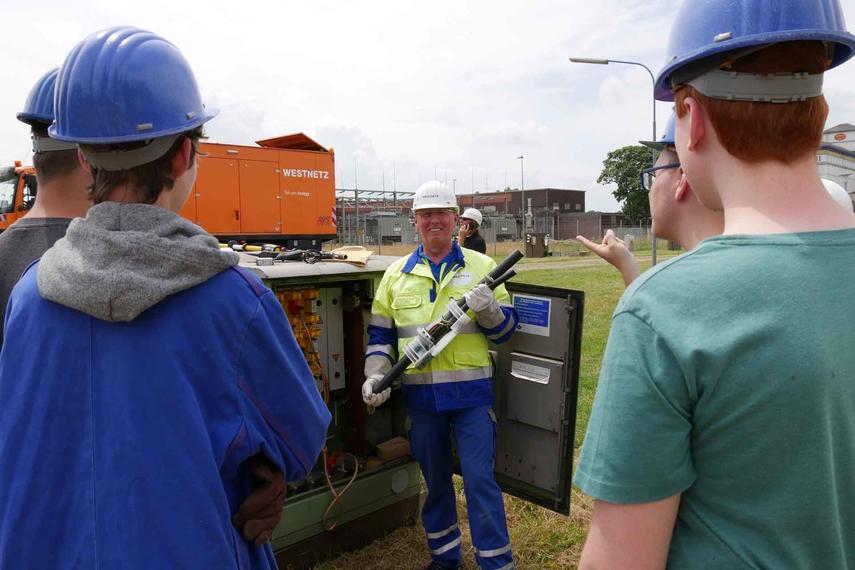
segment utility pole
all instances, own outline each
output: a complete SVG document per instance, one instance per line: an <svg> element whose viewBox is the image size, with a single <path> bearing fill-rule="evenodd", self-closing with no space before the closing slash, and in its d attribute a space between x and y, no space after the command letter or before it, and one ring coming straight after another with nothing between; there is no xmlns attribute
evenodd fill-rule
<svg viewBox="0 0 855 570"><path fill-rule="evenodd" d="M608 65L612 63L631 65L640 67L644 69L650 77L655 91L656 78L648 66L640 62L602 58L582 58L572 57L568 59L573 63L585 64ZM652 140L657 141L656 133L657 129L656 122L656 103L655 92L650 92L653 96L652 101ZM657 263L657 240L651 230L652 244L652 264L654 267ZM653 156L653 162L656 162L658 152L654 149L652 152Z"/></svg>
<svg viewBox="0 0 855 570"><path fill-rule="evenodd" d="M357 171L357 162L355 157L354 160L354 185L355 207L355 230L356 234L354 244L359 242L359 198Z"/></svg>
<svg viewBox="0 0 855 570"><path fill-rule="evenodd" d="M523 230L527 232L528 226L528 219L526 209L525 195L524 184L524 157L525 156L521 155L516 158L520 160L521 172L521 197L523 209Z"/></svg>

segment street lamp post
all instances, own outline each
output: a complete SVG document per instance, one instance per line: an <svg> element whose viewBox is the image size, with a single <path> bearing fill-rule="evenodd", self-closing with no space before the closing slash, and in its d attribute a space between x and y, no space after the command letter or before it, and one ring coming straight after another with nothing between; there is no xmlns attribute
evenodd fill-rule
<svg viewBox="0 0 855 570"><path fill-rule="evenodd" d="M655 89L655 77L649 67L642 63L633 61L593 58L578 58L572 57L568 59L573 63L587 64L606 65L611 63L620 64L633 65L641 67L645 69L652 80L654 89ZM654 94L653 99L652 141L656 141L656 100ZM656 239L653 235L652 254L652 265L656 265L657 261L657 254ZM653 159L655 163L657 156L656 150L653 150Z"/></svg>
<svg viewBox="0 0 855 570"><path fill-rule="evenodd" d="M521 174L521 200L522 204L523 226L523 232L528 231L528 222L526 210L525 194L524 185L524 157L525 156L521 155L516 158L520 160Z"/></svg>

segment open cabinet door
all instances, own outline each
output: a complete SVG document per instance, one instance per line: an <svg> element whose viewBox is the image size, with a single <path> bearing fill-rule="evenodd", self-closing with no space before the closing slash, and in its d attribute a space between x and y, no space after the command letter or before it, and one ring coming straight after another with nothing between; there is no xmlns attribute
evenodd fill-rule
<svg viewBox="0 0 855 570"><path fill-rule="evenodd" d="M508 282L506 287L520 316L520 326L510 341L496 347L496 370L494 374L495 410L497 418L497 449L495 465L496 480L504 492L563 514L569 514L583 315L584 292Z"/></svg>

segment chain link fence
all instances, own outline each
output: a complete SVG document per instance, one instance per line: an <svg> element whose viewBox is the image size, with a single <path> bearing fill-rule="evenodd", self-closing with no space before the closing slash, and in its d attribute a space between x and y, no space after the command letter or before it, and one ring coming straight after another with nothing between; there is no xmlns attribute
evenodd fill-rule
<svg viewBox="0 0 855 570"><path fill-rule="evenodd" d="M619 237L630 243L631 247L644 249L649 248L653 236L648 226L625 226L623 215L611 213L557 213L541 212L529 216L528 228L524 230L522 217L505 214L484 216L480 231L488 246L487 252L492 255L524 243L526 234L547 234L552 245L546 249L553 255L575 255L585 250L575 239L578 234L599 242L610 228ZM365 245L378 253L396 255L413 249L420 243L411 216L404 213L373 211L360 216L357 224L355 216L338 216L338 238L329 247L341 245Z"/></svg>

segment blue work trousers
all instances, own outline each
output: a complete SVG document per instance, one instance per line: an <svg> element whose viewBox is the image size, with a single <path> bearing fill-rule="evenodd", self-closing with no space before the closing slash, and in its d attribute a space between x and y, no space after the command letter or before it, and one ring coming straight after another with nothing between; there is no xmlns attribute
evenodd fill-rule
<svg viewBox="0 0 855 570"><path fill-rule="evenodd" d="M430 412L410 410L410 435L412 451L419 463L428 487L428 493L422 511L422 518L433 560L445 567L456 568L461 562L461 535L458 527L455 496L453 482L452 435L461 465L472 541L476 549L476 558L481 569L508 570L514 567L501 492L494 478L494 466L496 430L495 418L489 405L443 412Z"/></svg>

